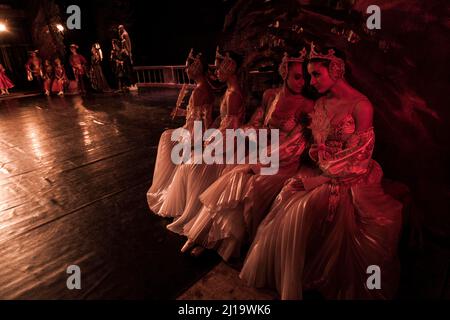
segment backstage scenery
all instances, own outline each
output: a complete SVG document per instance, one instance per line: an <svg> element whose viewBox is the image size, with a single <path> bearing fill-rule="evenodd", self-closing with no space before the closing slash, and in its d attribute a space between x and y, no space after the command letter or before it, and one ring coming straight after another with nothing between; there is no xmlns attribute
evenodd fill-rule
<svg viewBox="0 0 450 320"><path fill-rule="evenodd" d="M444 0L219 0L180 1L96 0L0 0L0 300L53 300L136 299L169 300L371 300L450 299L450 109L448 105L449 79L449 2Z"/></svg>

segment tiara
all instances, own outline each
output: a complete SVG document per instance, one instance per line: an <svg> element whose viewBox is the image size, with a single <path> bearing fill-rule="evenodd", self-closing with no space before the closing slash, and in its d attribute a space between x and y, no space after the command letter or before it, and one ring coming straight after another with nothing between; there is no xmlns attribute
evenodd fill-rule
<svg viewBox="0 0 450 320"><path fill-rule="evenodd" d="M304 62L307 55L307 51L306 48L304 48L300 51L299 52L299 56L297 57L290 57L285 51L282 61L282 63L297 62L302 63Z"/></svg>
<svg viewBox="0 0 450 320"><path fill-rule="evenodd" d="M304 62L307 55L307 51L304 47L300 52L299 50L299 56L297 57L290 57L287 52L285 52L280 65L279 68L279 73L283 79L284 81L287 77L288 73L288 67L289 63L293 62L302 63Z"/></svg>
<svg viewBox="0 0 450 320"><path fill-rule="evenodd" d="M215 66L222 69L227 73L233 73L237 70L237 65L236 61L232 58L231 57L229 52L228 52L224 55L223 56L220 52L219 45L216 49L215 64Z"/></svg>
<svg viewBox="0 0 450 320"><path fill-rule="evenodd" d="M194 63L198 63L200 62L200 58L202 54L203 53L197 53L197 55L194 55L194 50L195 49L191 48L187 58L186 61L186 66L190 65Z"/></svg>
<svg viewBox="0 0 450 320"><path fill-rule="evenodd" d="M329 49L327 52L327 54L323 54L319 52L316 51L316 47L312 41L309 55L309 59L322 59L339 62L340 63L344 63L343 59L340 58L335 56L335 50L333 49Z"/></svg>
<svg viewBox="0 0 450 320"><path fill-rule="evenodd" d="M202 73L203 71L203 66L201 60L202 53L196 53L198 54L194 55L194 50L192 47L191 49L186 60L186 67L190 69L193 74Z"/></svg>

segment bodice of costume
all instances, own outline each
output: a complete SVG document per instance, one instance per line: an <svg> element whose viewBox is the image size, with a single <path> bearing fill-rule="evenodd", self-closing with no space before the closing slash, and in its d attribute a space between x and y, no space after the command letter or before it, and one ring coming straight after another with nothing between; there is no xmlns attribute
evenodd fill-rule
<svg viewBox="0 0 450 320"><path fill-rule="evenodd" d="M52 79L53 75L53 68L50 64L49 66L46 66L45 69L44 78L50 80L48 79Z"/></svg>
<svg viewBox="0 0 450 320"><path fill-rule="evenodd" d="M230 129L236 129L241 126L244 120L245 112L244 105L242 104L237 112L231 113L229 109L229 100L232 93L238 94L242 96L239 92L233 90L227 89L222 101L220 108L221 121L220 123L219 130Z"/></svg>
<svg viewBox="0 0 450 320"><path fill-rule="evenodd" d="M302 103L301 101L295 101L293 105L287 105L287 101L281 100L284 89L280 89L271 104L266 115L264 123L267 127L279 129L279 137L280 149L279 154L280 164L280 168L294 168L298 167L300 157L309 144L308 140L304 134L304 129L309 118L307 114L301 111Z"/></svg>
<svg viewBox="0 0 450 320"><path fill-rule="evenodd" d="M203 121L203 130L208 129L212 121L211 118L212 104L195 105L193 99L193 95L191 95L186 111L186 123L184 128L188 129L192 129L195 121Z"/></svg>
<svg viewBox="0 0 450 320"><path fill-rule="evenodd" d="M38 58L30 58L27 63L27 67L33 74L37 75L42 74L41 60Z"/></svg>
<svg viewBox="0 0 450 320"><path fill-rule="evenodd" d="M324 99L320 99L317 103L312 118L311 129L316 143L319 149L317 156L312 156L317 161L325 176L333 179L338 183L352 183L362 177L368 172L375 141L375 136L373 128L360 132L356 132L355 121L352 115L352 110L337 122L333 122L327 112ZM362 100L358 100L355 105Z"/></svg>
<svg viewBox="0 0 450 320"><path fill-rule="evenodd" d="M77 54L73 54L75 55L72 55L72 59L71 60L74 65L80 65L85 63L84 59L81 55Z"/></svg>
<svg viewBox="0 0 450 320"><path fill-rule="evenodd" d="M283 105L280 100L283 93L283 89L280 89L275 96L267 110L265 114L264 119L263 126L266 127L280 130L280 135L289 134L297 125L301 124L301 118L302 116L299 108L283 108ZM297 105L300 107L300 104Z"/></svg>
<svg viewBox="0 0 450 320"><path fill-rule="evenodd" d="M338 121L333 122L326 109L325 99L319 99L315 106L315 110L312 117L311 127L314 139L318 147L317 154L313 154L310 149L310 155L317 163L323 174L317 177L302 179L305 189L309 190L325 183L329 183L330 187L329 207L328 222L333 220L339 204L342 187L351 187L361 183L380 183L382 176L382 169L371 159L375 142L375 136L373 127L361 132L356 131L355 121L352 115L353 107L362 100L355 101L348 114Z"/></svg>
<svg viewBox="0 0 450 320"><path fill-rule="evenodd" d="M59 80L65 78L65 71L63 66L58 66L56 67L55 68L55 78Z"/></svg>

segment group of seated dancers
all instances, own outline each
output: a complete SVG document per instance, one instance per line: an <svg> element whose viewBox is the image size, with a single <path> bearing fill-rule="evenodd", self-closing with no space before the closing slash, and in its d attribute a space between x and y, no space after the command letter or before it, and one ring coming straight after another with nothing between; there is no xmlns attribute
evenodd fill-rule
<svg viewBox="0 0 450 320"><path fill-rule="evenodd" d="M389 299L394 297L398 286L399 272L397 248L401 227L402 204L384 192L381 183L383 173L380 165L371 158L375 142L373 123L373 107L368 98L350 85L345 79L345 58L334 48L320 50L311 42L310 50L303 49L297 57L285 55L279 66L279 72L284 84L279 88L265 90L259 107L245 124L245 100L238 78L239 58L234 52L216 53L216 77L228 86L221 102L219 120L212 122L214 95L207 77L208 66L201 54L189 54L186 70L188 75L196 84L186 109L175 108L173 115L186 117L184 128L192 131L194 121L202 121L204 128L216 128L220 130L243 128L279 129L279 171L272 175L264 175L260 172L262 164L201 164L191 163L176 165L171 161L171 150L177 142L171 140L172 129L164 131L159 142L152 184L147 194L148 205L154 214L174 219L166 228L188 238L181 250L198 257L205 249L214 250L226 261L236 258L245 258L239 277L251 287L276 289L281 299L303 299L305 292L319 293L324 299ZM381 272L381 285L374 289L367 286L368 266L377 266ZM302 93L307 79L320 96L315 102Z"/></svg>

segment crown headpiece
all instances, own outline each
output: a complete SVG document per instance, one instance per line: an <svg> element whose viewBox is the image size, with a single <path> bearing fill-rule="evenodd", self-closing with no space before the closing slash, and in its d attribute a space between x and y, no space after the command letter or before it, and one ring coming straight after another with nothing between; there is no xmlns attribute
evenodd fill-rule
<svg viewBox="0 0 450 320"><path fill-rule="evenodd" d="M202 53L196 53L198 54L194 55L194 50L192 47L191 49L186 60L186 67L190 69L192 73L196 74L198 73L202 73L203 71L203 66L201 60Z"/></svg>
<svg viewBox="0 0 450 320"><path fill-rule="evenodd" d="M309 59L324 59L332 61L335 61L343 63L345 62L340 58L335 56L335 50L333 49L329 49L326 54L322 54L322 53L316 51L316 47L312 41L309 55Z"/></svg>
<svg viewBox="0 0 450 320"><path fill-rule="evenodd" d="M290 63L295 62L299 63L303 63L304 62L307 55L307 51L304 47L300 52L299 50L299 56L297 57L291 57L285 52L281 63L279 67L279 73L283 79L284 80L286 80L288 73L289 62Z"/></svg>
<svg viewBox="0 0 450 320"><path fill-rule="evenodd" d="M216 50L215 64L216 68L220 69L223 73L228 74L232 74L236 71L237 67L237 65L236 61L232 58L231 57L229 52L228 52L224 55L223 56L220 52L219 47L217 47Z"/></svg>
<svg viewBox="0 0 450 320"><path fill-rule="evenodd" d="M316 47L312 41L311 43L311 47L309 55L309 60L314 59L320 59L329 60L330 62L329 70L334 72L331 72L335 74L336 74L337 78L342 78L345 72L345 64L344 60L340 58L335 55L335 50L333 49L329 49L326 54L322 54L322 53L316 51Z"/></svg>

